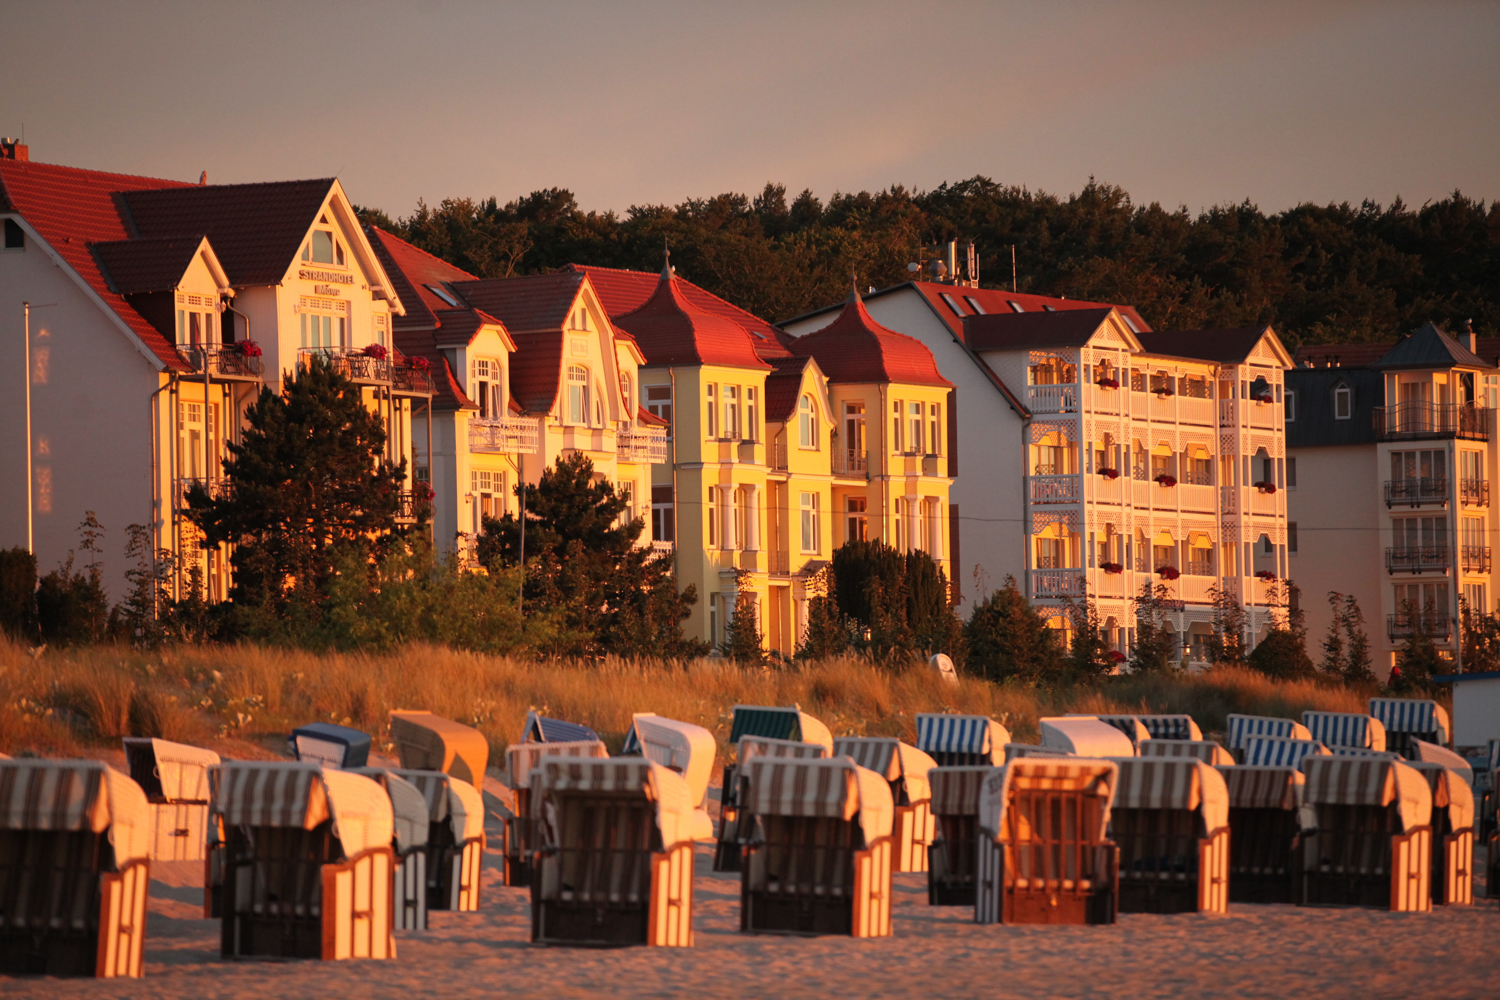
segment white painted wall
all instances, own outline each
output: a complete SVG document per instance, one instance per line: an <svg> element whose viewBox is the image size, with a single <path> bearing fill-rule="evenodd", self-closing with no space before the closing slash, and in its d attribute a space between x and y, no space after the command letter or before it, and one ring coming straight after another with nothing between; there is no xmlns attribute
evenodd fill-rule
<svg viewBox="0 0 1500 1000"><path fill-rule="evenodd" d="M1482 677L1453 682L1453 741L1455 747L1484 747L1490 739L1500 738L1500 677Z"/></svg>

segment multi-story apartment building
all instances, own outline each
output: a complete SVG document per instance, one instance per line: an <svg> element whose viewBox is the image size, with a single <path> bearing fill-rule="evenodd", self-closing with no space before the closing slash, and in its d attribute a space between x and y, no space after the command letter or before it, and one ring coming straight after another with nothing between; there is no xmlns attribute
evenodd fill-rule
<svg viewBox="0 0 1500 1000"><path fill-rule="evenodd" d="M1365 617L1377 675L1386 675L1420 618L1448 656L1458 655L1459 602L1482 614L1496 611L1491 540L1498 526L1490 497L1495 465L1495 412L1500 403L1500 341L1477 342L1471 333L1457 340L1430 323L1394 344L1315 346L1299 349L1297 367L1288 373L1285 409L1289 464L1290 572L1301 588L1314 641L1325 633L1333 617L1325 599L1329 591L1355 597Z"/></svg>
<svg viewBox="0 0 1500 1000"><path fill-rule="evenodd" d="M226 552L201 550L195 530L183 517L185 489L195 481L216 489L227 444L240 438L245 409L313 353L324 355L360 385L365 403L384 420L389 457L413 467L412 415L428 406L433 388L428 371L404 358L391 342L392 317L402 315L403 303L363 232L343 188L336 179L231 185L190 184L30 162L25 145L0 143L0 210L5 232L0 257L0 309L16 362L29 350L29 367L10 366L15 382L0 394L0 469L0 545L25 545L30 534L43 573L77 547L77 525L91 509L106 529L105 580L114 600L123 596L125 563L118 554L127 524L149 525L155 545L203 568L210 599L223 599L229 584ZM407 490L402 516L413 518L426 490Z"/></svg>

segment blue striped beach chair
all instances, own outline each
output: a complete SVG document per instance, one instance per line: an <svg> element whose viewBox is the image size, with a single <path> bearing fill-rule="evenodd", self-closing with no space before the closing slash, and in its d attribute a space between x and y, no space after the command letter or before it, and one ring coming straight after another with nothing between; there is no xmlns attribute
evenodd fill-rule
<svg viewBox="0 0 1500 1000"><path fill-rule="evenodd" d="M1135 717L1146 729L1151 739L1168 740L1202 741L1203 736L1200 728L1190 715L1182 714L1155 714L1153 715L1139 715Z"/></svg>
<svg viewBox="0 0 1500 1000"><path fill-rule="evenodd" d="M1243 760L1246 742L1250 737L1261 736L1288 739L1308 740L1312 737L1304 725L1291 719L1237 714L1228 714L1227 719L1227 732L1226 747L1238 760Z"/></svg>
<svg viewBox="0 0 1500 1000"><path fill-rule="evenodd" d="M938 766L998 766L1004 763L1004 747L1010 740L1010 734L1006 728L987 716L926 713L916 715L917 748L932 757Z"/></svg>
<svg viewBox="0 0 1500 1000"><path fill-rule="evenodd" d="M588 727L574 723L540 716L536 711L531 710L527 713L521 743L568 743L599 740L597 733Z"/></svg>
<svg viewBox="0 0 1500 1000"><path fill-rule="evenodd" d="M1381 722L1386 732L1386 749L1393 751L1408 759L1416 759L1411 751L1411 743L1413 739L1444 745L1449 743L1451 728L1446 710L1432 700L1417 699L1377 698L1369 699L1369 714Z"/></svg>
<svg viewBox="0 0 1500 1000"><path fill-rule="evenodd" d="M1272 766L1299 767L1303 759L1311 755L1329 755L1329 750L1316 740L1298 740L1256 736L1248 739L1245 748L1243 764L1254 766Z"/></svg>
<svg viewBox="0 0 1500 1000"><path fill-rule="evenodd" d="M1372 716L1352 713L1319 712L1310 710L1303 713L1302 720L1313 738L1330 747L1338 746L1381 751L1385 750L1385 729L1381 722Z"/></svg>

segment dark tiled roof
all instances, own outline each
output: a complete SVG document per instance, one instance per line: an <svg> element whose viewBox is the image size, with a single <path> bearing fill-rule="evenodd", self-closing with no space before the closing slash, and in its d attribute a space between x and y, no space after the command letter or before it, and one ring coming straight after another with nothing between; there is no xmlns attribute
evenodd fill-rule
<svg viewBox="0 0 1500 1000"><path fill-rule="evenodd" d="M550 330L562 331L584 278L580 273L560 272L559 273L503 278L476 279L452 282L453 289L470 305L498 317L513 334Z"/></svg>
<svg viewBox="0 0 1500 1000"><path fill-rule="evenodd" d="M1416 331L1400 340L1381 358L1370 366L1377 369L1466 367L1483 368L1492 367L1430 321Z"/></svg>
<svg viewBox="0 0 1500 1000"><path fill-rule="evenodd" d="M711 312L690 302L680 279L665 274L657 279L657 285L650 298L636 309L611 318L638 341L649 365L691 365L706 364L764 370L770 366L756 352L752 335L737 321L719 312Z"/></svg>
<svg viewBox="0 0 1500 1000"><path fill-rule="evenodd" d="M1111 311L1110 307L1034 313L1009 313L971 316L964 321L964 341L975 351L1001 351L1031 349L1075 348L1083 346L1101 328Z"/></svg>
<svg viewBox="0 0 1500 1000"><path fill-rule="evenodd" d="M852 292L844 308L833 322L824 328L793 340L790 347L795 354L814 357L829 380L838 383L887 383L924 384L948 387L952 384L940 374L930 349L916 339L881 326L870 317L857 292Z"/></svg>
<svg viewBox="0 0 1500 1000"><path fill-rule="evenodd" d="M1144 349L1150 353L1229 364L1244 364L1264 336L1275 334L1269 326L1177 331L1148 331L1137 335Z"/></svg>
<svg viewBox="0 0 1500 1000"><path fill-rule="evenodd" d="M204 238L201 234L176 238L125 240L94 243L92 248L112 289L123 295L176 290Z"/></svg>
<svg viewBox="0 0 1500 1000"><path fill-rule="evenodd" d="M1375 443L1376 439L1373 420L1373 409L1384 405L1384 379L1381 373L1366 367L1294 368L1285 372L1285 389L1295 394L1294 419L1286 424L1287 446L1292 448ZM1352 391L1352 409L1350 419L1334 419L1334 390L1347 385Z"/></svg>
<svg viewBox="0 0 1500 1000"><path fill-rule="evenodd" d="M561 375L563 333L558 331L513 334L518 349L510 361L510 389L512 398L518 401L525 412L541 413L550 411L557 399Z"/></svg>
<svg viewBox="0 0 1500 1000"><path fill-rule="evenodd" d="M378 258L390 277L397 295L406 308L406 316L392 316L396 328L407 327L429 328L438 325L437 311L453 309L452 305L435 294L428 285L442 287L445 282L476 280L474 276L426 252L378 227L366 226L366 233Z"/></svg>
<svg viewBox="0 0 1500 1000"><path fill-rule="evenodd" d="M794 413L802 384L804 374L812 360L807 357L787 357L775 359L771 363L773 370L766 380L766 404L765 419L769 422L787 422Z"/></svg>
<svg viewBox="0 0 1500 1000"><path fill-rule="evenodd" d="M439 354L435 365L434 392L433 405L435 410L478 410L478 405L467 396L455 375L446 357Z"/></svg>
<svg viewBox="0 0 1500 1000"><path fill-rule="evenodd" d="M1312 367L1368 367L1386 355L1393 346L1388 343L1373 344L1336 344L1304 345L1298 348L1294 356L1294 362L1299 367L1305 364Z"/></svg>

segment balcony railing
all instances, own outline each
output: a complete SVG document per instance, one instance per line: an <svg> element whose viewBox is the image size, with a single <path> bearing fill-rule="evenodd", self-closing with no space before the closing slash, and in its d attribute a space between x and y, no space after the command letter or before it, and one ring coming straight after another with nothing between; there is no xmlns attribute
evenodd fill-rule
<svg viewBox="0 0 1500 1000"><path fill-rule="evenodd" d="M1385 499L1387 507L1402 505L1414 507L1430 504L1446 504L1449 493L1449 483L1447 478L1409 478L1385 481Z"/></svg>
<svg viewBox="0 0 1500 1000"><path fill-rule="evenodd" d="M650 547L654 555L672 558L675 554L675 543L670 541L664 541L654 540L650 542Z"/></svg>
<svg viewBox="0 0 1500 1000"><path fill-rule="evenodd" d="M1373 412L1374 430L1379 440L1400 440L1424 438L1456 438L1485 441L1489 439L1489 410L1468 405L1433 403L1418 401L1377 408Z"/></svg>
<svg viewBox="0 0 1500 1000"><path fill-rule="evenodd" d="M1081 568L1068 568L1064 569L1043 569L1031 571L1033 598L1080 597L1086 594L1085 571Z"/></svg>
<svg viewBox="0 0 1500 1000"><path fill-rule="evenodd" d="M1491 572L1491 548L1487 546L1463 545L1460 549L1461 566L1464 572L1480 574Z"/></svg>
<svg viewBox="0 0 1500 1000"><path fill-rule="evenodd" d="M1386 566L1389 574L1400 572L1418 573L1429 572L1446 572L1451 563L1451 551L1447 545L1404 547L1390 547L1386 549Z"/></svg>
<svg viewBox="0 0 1500 1000"><path fill-rule="evenodd" d="M783 576L790 574L790 557L788 552L774 549L768 553L768 573Z"/></svg>
<svg viewBox="0 0 1500 1000"><path fill-rule="evenodd" d="M1485 479L1461 479L1460 484L1460 498L1463 505L1471 506L1488 507L1490 503L1490 482Z"/></svg>
<svg viewBox="0 0 1500 1000"><path fill-rule="evenodd" d="M1196 560L1190 559L1187 563L1185 573L1190 576L1205 577L1210 577L1214 575L1214 572L1212 560Z"/></svg>
<svg viewBox="0 0 1500 1000"><path fill-rule="evenodd" d="M390 366L390 381L394 392L418 395L431 395L436 390L430 370L424 370L415 366L408 360L403 359Z"/></svg>
<svg viewBox="0 0 1500 1000"><path fill-rule="evenodd" d="M396 523L415 523L419 517L430 513L432 504L432 497L431 492L427 487L419 485L417 490L403 490L398 492L398 505L395 517Z"/></svg>
<svg viewBox="0 0 1500 1000"><path fill-rule="evenodd" d="M218 347L189 347L182 350L196 372L206 373L213 377L229 378L258 379L264 374L263 357L245 355L237 344Z"/></svg>
<svg viewBox="0 0 1500 1000"><path fill-rule="evenodd" d="M1030 478L1030 499L1032 503L1075 503L1081 499L1080 491L1079 476L1069 475L1037 475Z"/></svg>
<svg viewBox="0 0 1500 1000"><path fill-rule="evenodd" d="M1388 637L1393 642L1409 637L1415 632L1418 625L1424 625L1427 632L1435 639L1446 640L1451 636L1452 623L1447 615L1432 611L1425 611L1414 614L1400 613L1387 616Z"/></svg>
<svg viewBox="0 0 1500 1000"><path fill-rule="evenodd" d="M1034 412L1045 413L1075 412L1078 408L1079 387L1075 384L1064 384L1060 385L1027 385L1027 408Z"/></svg>
<svg viewBox="0 0 1500 1000"><path fill-rule="evenodd" d="M663 464L668 461L666 433L665 428L652 427L617 433L617 453L620 460L642 464Z"/></svg>
<svg viewBox="0 0 1500 1000"><path fill-rule="evenodd" d="M471 452L511 454L536 451L539 443L539 419L531 417L509 417L497 419L474 419L469 422L469 448Z"/></svg>
<svg viewBox="0 0 1500 1000"><path fill-rule="evenodd" d="M195 486L203 486L211 499L226 499L230 494L232 486L231 481L224 477L179 477L174 479L174 498L176 509L183 510L187 509L187 493Z"/></svg>
<svg viewBox="0 0 1500 1000"><path fill-rule="evenodd" d="M314 356L322 357L334 371L357 383L389 383L391 379L391 365L388 359L380 359L366 354L361 350L348 350L340 348L314 348L298 350L299 363L308 363Z"/></svg>
<svg viewBox="0 0 1500 1000"><path fill-rule="evenodd" d="M769 457L769 466L772 470L784 472L788 471L788 459L785 438L777 438L768 445Z"/></svg>
<svg viewBox="0 0 1500 1000"><path fill-rule="evenodd" d="M849 477L867 477L869 464L867 452L861 449L841 448L835 448L832 455L833 471L834 475Z"/></svg>

